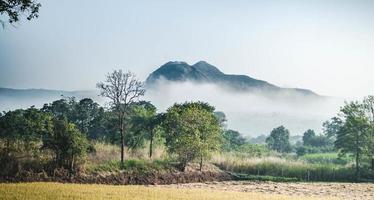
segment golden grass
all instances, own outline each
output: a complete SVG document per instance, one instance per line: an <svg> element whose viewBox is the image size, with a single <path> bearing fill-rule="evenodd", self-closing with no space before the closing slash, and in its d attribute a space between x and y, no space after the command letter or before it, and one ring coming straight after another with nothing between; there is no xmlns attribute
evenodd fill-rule
<svg viewBox="0 0 374 200"><path fill-rule="evenodd" d="M148 186L124 186L85 184L73 184L51 183L37 182L39 183L27 183L5 184L0 184L0 199L15 199L44 200L51 199L55 200L66 199L85 199L92 200L103 199L148 200L192 200L190 199L215 200L313 200L317 198L298 197L294 197L278 195L273 195L254 193L210 190L198 189L185 189L167 188Z"/></svg>

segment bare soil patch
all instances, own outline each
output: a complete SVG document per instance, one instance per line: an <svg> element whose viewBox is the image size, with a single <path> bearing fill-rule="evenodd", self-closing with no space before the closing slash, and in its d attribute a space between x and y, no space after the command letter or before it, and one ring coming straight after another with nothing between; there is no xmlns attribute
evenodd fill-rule
<svg viewBox="0 0 374 200"><path fill-rule="evenodd" d="M277 194L294 196L303 197L326 197L333 197L344 200L374 200L374 183L301 183L287 183L271 182L249 181L224 181L222 182L191 183L185 184L159 185L155 187L187 188L195 188L210 189L224 191L229 191L252 192L268 194Z"/></svg>

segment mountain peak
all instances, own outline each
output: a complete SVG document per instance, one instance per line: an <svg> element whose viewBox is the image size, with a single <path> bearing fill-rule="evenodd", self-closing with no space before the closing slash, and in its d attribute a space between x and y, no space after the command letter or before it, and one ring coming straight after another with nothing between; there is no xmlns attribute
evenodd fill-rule
<svg viewBox="0 0 374 200"><path fill-rule="evenodd" d="M234 91L241 91L280 92L284 91L290 92L301 95L306 95L319 96L313 92L309 90L302 89L284 88L279 87L262 80L255 79L251 77L244 75L234 75L226 74L222 72L216 67L212 65L205 61L200 61L192 65L182 61L170 61L160 67L149 75L146 81L146 85L150 86L157 82L158 80L162 79L170 81L176 81L180 82L191 81L201 83L212 83Z"/></svg>

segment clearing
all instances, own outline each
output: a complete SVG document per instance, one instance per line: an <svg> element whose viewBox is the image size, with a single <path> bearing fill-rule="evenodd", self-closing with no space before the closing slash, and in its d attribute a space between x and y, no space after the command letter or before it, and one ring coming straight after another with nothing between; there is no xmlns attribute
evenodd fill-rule
<svg viewBox="0 0 374 200"><path fill-rule="evenodd" d="M374 183L341 183L305 182L293 183L249 181L225 181L223 182L192 183L184 184L160 185L155 187L186 189L208 189L222 191L226 191L247 192L267 195L272 194L291 196L298 197L298 199L308 197L313 197L325 199L329 197L345 200L374 200Z"/></svg>

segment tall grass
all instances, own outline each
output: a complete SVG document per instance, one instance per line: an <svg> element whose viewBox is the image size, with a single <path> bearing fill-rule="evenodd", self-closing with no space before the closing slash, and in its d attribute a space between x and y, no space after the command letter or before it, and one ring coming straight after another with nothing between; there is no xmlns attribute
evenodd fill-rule
<svg viewBox="0 0 374 200"><path fill-rule="evenodd" d="M300 161L287 160L283 158L274 157L256 158L239 159L235 157L227 157L221 155L213 160L220 168L225 170L237 173L252 175L263 176L270 176L283 177L296 178L301 181L352 181L355 179L355 175L354 170L352 166L346 166L331 164L313 164Z"/></svg>
<svg viewBox="0 0 374 200"><path fill-rule="evenodd" d="M94 146L93 147L94 151L89 154L88 159L88 163L93 164L99 164L106 163L110 161L117 160L120 158L120 147L117 145L109 144L107 143L97 142L92 145ZM149 158L149 150L146 145L144 148L137 149L135 150L129 149L125 147L125 159L133 159L152 160L156 160L165 159L167 156L164 147L160 146L158 146L153 150L153 154L152 158Z"/></svg>
<svg viewBox="0 0 374 200"><path fill-rule="evenodd" d="M353 161L353 159L348 156L340 157L339 158L338 153L317 153L313 154L307 154L300 157L299 159L308 163L319 164L327 164L325 163L331 164L346 165Z"/></svg>

